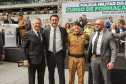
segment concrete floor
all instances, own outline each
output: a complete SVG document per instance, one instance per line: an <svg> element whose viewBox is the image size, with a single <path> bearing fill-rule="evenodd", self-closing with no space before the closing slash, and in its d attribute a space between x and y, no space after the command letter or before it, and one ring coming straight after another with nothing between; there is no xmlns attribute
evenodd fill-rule
<svg viewBox="0 0 126 84"><path fill-rule="evenodd" d="M0 84L28 84L28 71L26 67L18 67L18 64L17 63L3 62L2 63L4 64L0 65ZM69 84L69 70L67 69L65 69L65 76L66 84ZM49 84L48 77L48 70L46 66L45 75L45 79L44 77L45 83L45 84ZM59 84L59 78L57 68L55 70L55 80L56 84ZM88 84L88 71L85 72L84 80L84 84ZM75 84L78 84L78 78L76 73L75 80ZM36 79L36 84L37 84L37 80Z"/></svg>

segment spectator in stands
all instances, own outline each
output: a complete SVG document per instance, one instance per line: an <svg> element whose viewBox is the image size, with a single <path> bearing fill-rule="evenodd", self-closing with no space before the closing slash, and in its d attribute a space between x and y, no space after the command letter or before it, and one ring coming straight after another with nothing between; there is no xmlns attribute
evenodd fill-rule
<svg viewBox="0 0 126 84"><path fill-rule="evenodd" d="M53 13L57 13L56 7L55 9L54 7Z"/></svg>
<svg viewBox="0 0 126 84"><path fill-rule="evenodd" d="M2 29L2 37L3 45L5 45L5 31L6 30Z"/></svg>
<svg viewBox="0 0 126 84"><path fill-rule="evenodd" d="M121 22L119 27L120 29L120 34L125 31L126 31L126 29L125 29L123 24ZM124 48L124 44L125 43L121 42L120 43L122 47L123 50ZM125 41L125 38L120 39L123 41Z"/></svg>
<svg viewBox="0 0 126 84"><path fill-rule="evenodd" d="M15 24L16 22L12 19L11 18L11 14L9 14L8 13L7 18L8 19L4 20L4 24Z"/></svg>
<svg viewBox="0 0 126 84"><path fill-rule="evenodd" d="M106 22L106 25L107 29L110 28L110 27L113 22L112 17L109 17L109 21Z"/></svg>
<svg viewBox="0 0 126 84"><path fill-rule="evenodd" d="M47 7L43 10L45 10L45 14L48 14L48 8Z"/></svg>
<svg viewBox="0 0 126 84"><path fill-rule="evenodd" d="M71 27L70 29L70 24L68 23L66 23L65 26L67 33L71 33L72 31Z"/></svg>
<svg viewBox="0 0 126 84"><path fill-rule="evenodd" d="M49 28L50 26L50 24L48 23L46 23L46 28Z"/></svg>
<svg viewBox="0 0 126 84"><path fill-rule="evenodd" d="M88 22L87 17L86 19L86 15L83 15L83 21L82 19L83 24L82 27L84 28Z"/></svg>
<svg viewBox="0 0 126 84"><path fill-rule="evenodd" d="M117 28L116 23L112 23L110 29L109 27L108 31L114 33L119 33L121 31L119 30L121 29ZM117 50L117 52L121 52L120 45L120 43L119 39L115 39Z"/></svg>
<svg viewBox="0 0 126 84"><path fill-rule="evenodd" d="M27 20L23 18L23 15L18 15L18 17L19 23L18 21L19 28L19 32L23 43L23 38L24 34L27 30Z"/></svg>
<svg viewBox="0 0 126 84"><path fill-rule="evenodd" d="M82 26L81 29L81 31L85 30L83 29L84 25L82 17L79 17L79 21Z"/></svg>
<svg viewBox="0 0 126 84"><path fill-rule="evenodd" d="M76 19L76 22L78 22L78 19Z"/></svg>
<svg viewBox="0 0 126 84"><path fill-rule="evenodd" d="M124 15L123 17L122 15L118 21L118 26L120 26L120 24L125 25Z"/></svg>
<svg viewBox="0 0 126 84"><path fill-rule="evenodd" d="M2 35L0 31L0 60L4 60L5 59L5 55L3 54L5 54L3 46Z"/></svg>
<svg viewBox="0 0 126 84"><path fill-rule="evenodd" d="M27 31L31 30L32 26L31 25L31 21L29 20L29 16L26 16L27 24Z"/></svg>
<svg viewBox="0 0 126 84"><path fill-rule="evenodd" d="M73 23L70 23L70 28L74 29L73 28Z"/></svg>
<svg viewBox="0 0 126 84"><path fill-rule="evenodd" d="M90 34L94 32L94 30L95 29L91 28L91 23L89 21L87 24L87 28L84 29L85 34L86 32L90 37Z"/></svg>

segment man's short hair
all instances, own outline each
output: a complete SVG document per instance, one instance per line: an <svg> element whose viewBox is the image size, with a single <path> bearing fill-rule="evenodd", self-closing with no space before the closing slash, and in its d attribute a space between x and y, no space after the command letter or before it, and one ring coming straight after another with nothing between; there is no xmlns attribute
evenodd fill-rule
<svg viewBox="0 0 126 84"><path fill-rule="evenodd" d="M12 14L7 14L7 17L10 15Z"/></svg>
<svg viewBox="0 0 126 84"><path fill-rule="evenodd" d="M59 19L58 15L51 15L50 17L50 21L52 17L57 17L58 19L59 21Z"/></svg>
<svg viewBox="0 0 126 84"><path fill-rule="evenodd" d="M83 16L86 16L84 13Z"/></svg>
<svg viewBox="0 0 126 84"><path fill-rule="evenodd" d="M19 16L23 17L24 16L20 14L17 16Z"/></svg>
<svg viewBox="0 0 126 84"><path fill-rule="evenodd" d="M109 17L109 19L111 18L113 17Z"/></svg>
<svg viewBox="0 0 126 84"><path fill-rule="evenodd" d="M120 16L123 17L125 16Z"/></svg>

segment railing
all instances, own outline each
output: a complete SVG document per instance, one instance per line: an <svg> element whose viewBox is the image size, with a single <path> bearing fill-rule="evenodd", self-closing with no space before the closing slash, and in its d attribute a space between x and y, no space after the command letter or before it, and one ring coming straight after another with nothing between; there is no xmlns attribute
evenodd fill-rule
<svg viewBox="0 0 126 84"><path fill-rule="evenodd" d="M0 5L0 6L13 5L25 4L29 4L42 3L46 3L53 2L57 2L59 0L41 0L35 1L29 0L31 1L9 1L11 2L7 1L3 1L3 3L1 0Z"/></svg>
<svg viewBox="0 0 126 84"><path fill-rule="evenodd" d="M26 11L14 12L11 13L12 15L13 16L21 14L24 15L29 15L42 14L56 14L57 12L57 10L48 10L48 12L45 12L44 10L42 11ZM5 16L9 13L0 13L0 16Z"/></svg>

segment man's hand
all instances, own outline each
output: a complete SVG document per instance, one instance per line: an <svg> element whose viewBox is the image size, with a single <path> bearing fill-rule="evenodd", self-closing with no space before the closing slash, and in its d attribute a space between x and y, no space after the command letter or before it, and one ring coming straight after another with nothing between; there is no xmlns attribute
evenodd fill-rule
<svg viewBox="0 0 126 84"><path fill-rule="evenodd" d="M1 60L4 60L5 59L5 55L3 53L1 56Z"/></svg>
<svg viewBox="0 0 126 84"><path fill-rule="evenodd" d="M110 70L114 68L114 63L113 62L109 62L107 65L107 69Z"/></svg>
<svg viewBox="0 0 126 84"><path fill-rule="evenodd" d="M24 62L24 66L27 67L31 66L30 65L29 62Z"/></svg>

